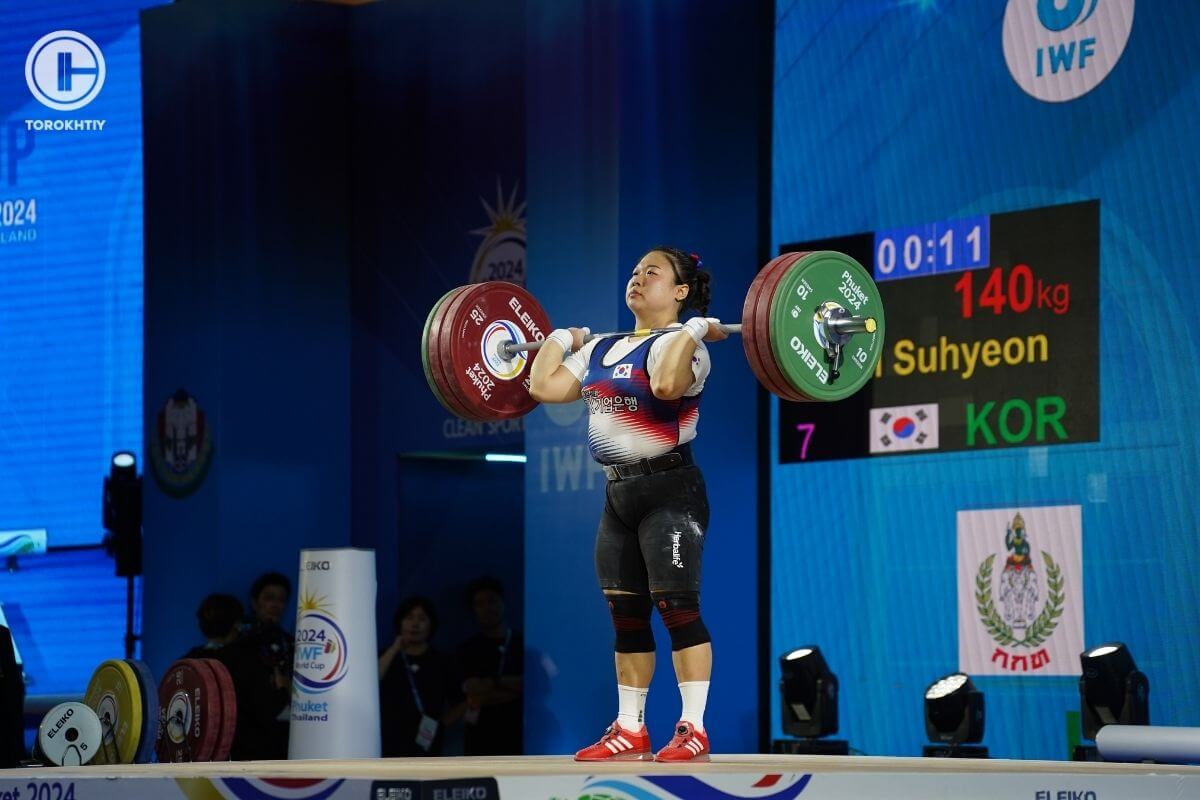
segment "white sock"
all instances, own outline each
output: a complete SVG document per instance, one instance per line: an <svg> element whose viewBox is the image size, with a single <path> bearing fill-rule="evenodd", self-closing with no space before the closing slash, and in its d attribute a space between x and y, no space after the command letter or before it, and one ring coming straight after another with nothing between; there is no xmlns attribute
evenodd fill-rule
<svg viewBox="0 0 1200 800"><path fill-rule="evenodd" d="M635 732L640 730L643 725L645 707L649 688L641 688L618 685L619 707L618 722L622 728Z"/></svg>
<svg viewBox="0 0 1200 800"><path fill-rule="evenodd" d="M678 683L682 699L682 709L681 720L691 723L699 732L704 732L703 718L706 705L710 681L690 681Z"/></svg>

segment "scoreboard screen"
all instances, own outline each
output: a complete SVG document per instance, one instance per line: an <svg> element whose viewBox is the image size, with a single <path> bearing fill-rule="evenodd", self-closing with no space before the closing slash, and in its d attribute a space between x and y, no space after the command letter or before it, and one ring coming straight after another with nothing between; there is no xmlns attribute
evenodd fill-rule
<svg viewBox="0 0 1200 800"><path fill-rule="evenodd" d="M851 255L872 272L883 296L888 338L873 380L852 398L836 403L779 403L778 458L780 463L1091 442L1099 440L1099 201L1084 202L914 225L908 227L783 245L781 251L837 250Z"/></svg>

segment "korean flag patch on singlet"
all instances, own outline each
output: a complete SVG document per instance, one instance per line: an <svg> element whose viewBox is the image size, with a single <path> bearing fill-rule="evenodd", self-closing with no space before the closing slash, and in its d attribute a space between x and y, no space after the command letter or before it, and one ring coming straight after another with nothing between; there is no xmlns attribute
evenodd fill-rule
<svg viewBox="0 0 1200 800"><path fill-rule="evenodd" d="M613 371L613 379L622 378L627 379L631 377L632 363L625 363L623 364L616 365Z"/></svg>

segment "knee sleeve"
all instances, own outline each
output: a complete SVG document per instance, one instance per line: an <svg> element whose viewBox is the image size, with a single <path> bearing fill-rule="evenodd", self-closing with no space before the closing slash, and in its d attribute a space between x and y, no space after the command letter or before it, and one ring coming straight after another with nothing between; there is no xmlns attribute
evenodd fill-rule
<svg viewBox="0 0 1200 800"><path fill-rule="evenodd" d="M671 638L673 652L709 642L711 638L700 616L699 592L654 593L655 603Z"/></svg>
<svg viewBox="0 0 1200 800"><path fill-rule="evenodd" d="M615 651L619 653L632 653L655 652L655 645L652 631L650 627L651 599L647 595L612 594L606 596L616 632Z"/></svg>

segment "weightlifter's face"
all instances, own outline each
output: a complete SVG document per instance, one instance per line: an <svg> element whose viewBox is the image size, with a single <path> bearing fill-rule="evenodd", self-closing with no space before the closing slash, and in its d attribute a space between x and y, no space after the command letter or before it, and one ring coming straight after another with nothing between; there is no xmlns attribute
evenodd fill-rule
<svg viewBox="0 0 1200 800"><path fill-rule="evenodd" d="M655 315L665 312L677 314L679 307L678 303L687 295L688 289L687 284L677 284L674 271L668 258L663 252L653 251L642 258L634 268L627 285L626 303L629 308L635 315Z"/></svg>

